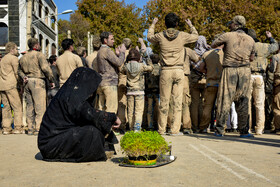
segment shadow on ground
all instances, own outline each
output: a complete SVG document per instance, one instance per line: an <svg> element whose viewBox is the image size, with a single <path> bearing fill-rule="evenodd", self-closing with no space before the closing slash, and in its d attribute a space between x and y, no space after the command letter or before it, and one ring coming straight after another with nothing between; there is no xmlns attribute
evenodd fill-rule
<svg viewBox="0 0 280 187"><path fill-rule="evenodd" d="M208 139L215 140L232 141L246 143L254 144L259 145L269 146L276 147L280 147L280 140L275 139L265 138L260 137L260 138L255 136L255 138L240 138L239 135L226 135L223 137L217 137L212 134L194 134L190 135L187 135L193 137L200 139Z"/></svg>

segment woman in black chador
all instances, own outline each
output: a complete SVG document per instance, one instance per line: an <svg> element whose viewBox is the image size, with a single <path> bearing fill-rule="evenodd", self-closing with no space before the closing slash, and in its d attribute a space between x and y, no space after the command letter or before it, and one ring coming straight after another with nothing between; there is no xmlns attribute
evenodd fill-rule
<svg viewBox="0 0 280 187"><path fill-rule="evenodd" d="M77 162L98 161L103 161L107 159L105 152L105 141L111 151L115 149L113 145L118 142L111 128L118 128L120 124L120 121L116 114L101 111L94 109L93 105L99 83L101 82L101 77L94 71L88 68L77 68L71 75L65 84L61 88L52 100L45 113L42 121L38 137L38 147L42 155L44 160L51 161Z"/></svg>

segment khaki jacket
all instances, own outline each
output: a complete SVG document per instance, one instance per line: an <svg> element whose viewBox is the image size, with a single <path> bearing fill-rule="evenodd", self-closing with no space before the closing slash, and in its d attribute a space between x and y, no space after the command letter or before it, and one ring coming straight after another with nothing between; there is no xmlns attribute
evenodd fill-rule
<svg viewBox="0 0 280 187"><path fill-rule="evenodd" d="M223 44L225 44L224 49L224 54L223 67L232 67L249 66L250 64L250 59L251 55L255 53L255 41L248 35L243 31L241 30L240 30L232 32L228 32L222 35L218 38L212 43L212 48L215 48Z"/></svg>
<svg viewBox="0 0 280 187"><path fill-rule="evenodd" d="M127 92L131 92L144 91L145 89L145 83L144 72L149 72L153 71L153 65L151 62L148 66L142 63L135 61L130 61L124 65L122 70L121 72L127 75Z"/></svg>
<svg viewBox="0 0 280 187"><path fill-rule="evenodd" d="M100 86L117 86L118 84L118 67L119 67L123 64L125 59L125 54L121 52L118 58L113 51L108 46L104 45L102 45L97 55L97 65L98 73L101 75L102 79Z"/></svg>
<svg viewBox="0 0 280 187"><path fill-rule="evenodd" d="M207 73L206 74L206 86L214 86L218 87L219 85L220 80L223 68L222 66L223 60L224 55L222 50L220 49L213 49L209 51L208 51L203 54L202 58L205 64Z"/></svg>
<svg viewBox="0 0 280 187"><path fill-rule="evenodd" d="M60 87L64 84L74 70L79 67L83 67L83 64L81 59L78 55L74 54L71 52L67 50L60 56L59 56L56 63L58 71L59 77Z"/></svg>
<svg viewBox="0 0 280 187"><path fill-rule="evenodd" d="M160 57L162 61L161 61L163 68L166 66L168 67L173 66L180 66L182 67L184 63L184 45L190 43L196 42L198 38L198 33L194 27L191 27L191 34L184 32L180 32L174 29L170 28L165 31L155 34L154 35L155 26L156 25L152 24L149 29L148 32L148 37L147 35L148 41L149 41L154 44L159 44L160 48Z"/></svg>
<svg viewBox="0 0 280 187"><path fill-rule="evenodd" d="M50 82L50 83L54 83L54 77L51 69L48 63L44 54L38 51L32 50L30 51L29 51L22 57L21 57L19 65L19 75L22 79L26 76L29 78L38 78L43 79L47 78Z"/></svg>
<svg viewBox="0 0 280 187"><path fill-rule="evenodd" d="M184 66L184 74L187 75L185 76L190 75L190 61L196 62L199 61L199 57L196 53L196 52L189 48L185 48L185 58L184 56L185 60L183 68Z"/></svg>
<svg viewBox="0 0 280 187"><path fill-rule="evenodd" d="M96 63L94 63L94 60L96 62L96 60L95 60L97 56L98 51L94 51L94 52L86 57L86 62L88 67L96 71L97 71Z"/></svg>
<svg viewBox="0 0 280 187"><path fill-rule="evenodd" d="M279 49L278 44L272 37L271 39L271 44L264 43L258 42L255 43L255 56L254 61L252 61L250 66L251 68L252 74L264 73L266 70L268 64L267 60L268 56L274 53Z"/></svg>
<svg viewBox="0 0 280 187"><path fill-rule="evenodd" d="M19 61L17 57L11 54L6 54L2 59L0 63L0 91L4 91L16 88L18 80L18 71Z"/></svg>

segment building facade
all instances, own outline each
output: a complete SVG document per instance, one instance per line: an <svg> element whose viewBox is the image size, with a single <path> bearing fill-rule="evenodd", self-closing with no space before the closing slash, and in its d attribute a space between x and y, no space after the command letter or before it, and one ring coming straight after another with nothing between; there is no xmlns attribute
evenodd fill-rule
<svg viewBox="0 0 280 187"><path fill-rule="evenodd" d="M34 37L38 39L40 43L43 53L46 55L47 59L50 55L59 53L57 49L58 41L57 12L57 8L53 0L0 0L0 53L5 53L5 44L10 41L14 42L18 45L20 53L28 50L27 41L30 37Z"/></svg>

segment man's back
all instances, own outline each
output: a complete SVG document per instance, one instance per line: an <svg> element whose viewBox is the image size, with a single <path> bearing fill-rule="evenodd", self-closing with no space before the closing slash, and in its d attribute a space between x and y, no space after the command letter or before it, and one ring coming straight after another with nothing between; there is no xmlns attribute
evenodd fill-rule
<svg viewBox="0 0 280 187"><path fill-rule="evenodd" d="M83 67L82 61L80 57L77 55L76 55L71 52L66 50L60 57L58 57L56 64L57 65L58 73L60 77L60 85L62 86L66 81L74 70L79 67Z"/></svg>
<svg viewBox="0 0 280 187"><path fill-rule="evenodd" d="M154 30L150 31L150 29L155 29L151 26L149 30L148 36L148 40L153 43L157 43L159 44L161 53L160 54L164 65L169 66L183 66L184 60L184 45L188 43L191 43L197 41L198 37L197 31L196 31L194 27L192 27L192 34L187 33L185 32L181 32L172 28L166 30L157 34L153 35Z"/></svg>
<svg viewBox="0 0 280 187"><path fill-rule="evenodd" d="M223 44L225 44L224 51L224 59L223 66L228 67L236 67L245 66L250 64L250 57L255 48L255 43L253 39L243 31L239 30L234 32L229 32L222 35L212 43L212 46L219 46Z"/></svg>
<svg viewBox="0 0 280 187"><path fill-rule="evenodd" d="M1 61L0 66L0 91L8 90L12 88L16 87L17 81L18 59L16 56L10 54L6 54Z"/></svg>

